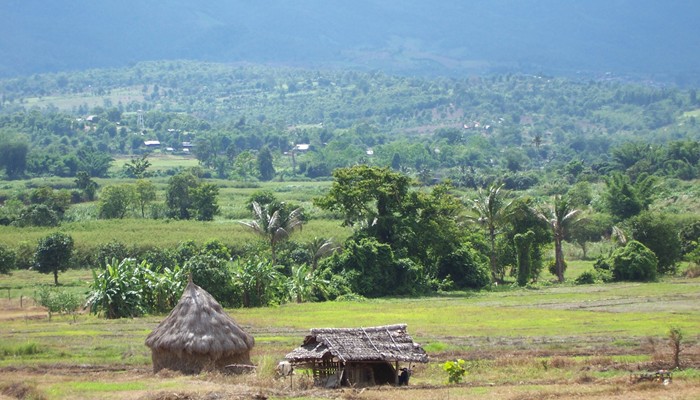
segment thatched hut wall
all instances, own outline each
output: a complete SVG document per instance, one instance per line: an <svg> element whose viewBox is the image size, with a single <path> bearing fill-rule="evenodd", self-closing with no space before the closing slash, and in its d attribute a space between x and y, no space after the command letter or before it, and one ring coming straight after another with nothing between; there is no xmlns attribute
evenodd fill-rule
<svg viewBox="0 0 700 400"><path fill-rule="evenodd" d="M210 355L195 354L185 355L163 350L154 350L152 353L152 360L154 373L164 369L179 371L186 374L197 374L204 371L215 371L215 370L234 373L246 371L239 366L243 365L251 365L250 355L249 352L237 354L231 354L214 360Z"/></svg>

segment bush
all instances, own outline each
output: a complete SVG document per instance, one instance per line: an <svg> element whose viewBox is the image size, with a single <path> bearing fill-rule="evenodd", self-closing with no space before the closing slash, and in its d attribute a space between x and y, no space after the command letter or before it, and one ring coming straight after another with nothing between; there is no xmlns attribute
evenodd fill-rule
<svg viewBox="0 0 700 400"><path fill-rule="evenodd" d="M594 284L598 278L597 274L595 272L591 271L586 271L582 273L574 280L577 285Z"/></svg>
<svg viewBox="0 0 700 400"><path fill-rule="evenodd" d="M656 212L643 212L630 221L631 229L631 233L635 240L643 244L653 252L658 261L657 272L662 274L667 273L675 273L679 262L682 260L683 252L683 245L679 231L679 225L683 225L677 218L670 215Z"/></svg>
<svg viewBox="0 0 700 400"><path fill-rule="evenodd" d="M0 274L8 274L12 270L16 268L16 256L15 252L5 246L0 244Z"/></svg>
<svg viewBox="0 0 700 400"><path fill-rule="evenodd" d="M443 364L443 369L448 375L448 383L455 384L460 383L463 379L466 374L467 370L465 367L465 361L462 359L458 359L453 361L448 361Z"/></svg>
<svg viewBox="0 0 700 400"><path fill-rule="evenodd" d="M658 260L652 251L641 243L633 240L627 243L627 245L614 251L611 257L612 270L614 279L618 281L656 281Z"/></svg>
<svg viewBox="0 0 700 400"><path fill-rule="evenodd" d="M465 245L453 252L441 258L438 263L438 279L443 280L449 276L453 282L456 288L461 289L465 288L480 289L488 286L491 282L490 268L486 260L478 253L470 247Z"/></svg>
<svg viewBox="0 0 700 400"><path fill-rule="evenodd" d="M184 264L183 269L186 274L191 272L194 283L210 293L222 306L227 307L234 306L233 299L235 295L232 284L232 279L233 275L229 269L226 261L209 254L200 254L191 258Z"/></svg>
<svg viewBox="0 0 700 400"><path fill-rule="evenodd" d="M50 321L53 313L70 314L74 314L77 309L81 306L82 300L78 295L64 290L60 290L54 287L50 287L46 285L42 285L39 290L38 297L35 301L40 305L47 308Z"/></svg>

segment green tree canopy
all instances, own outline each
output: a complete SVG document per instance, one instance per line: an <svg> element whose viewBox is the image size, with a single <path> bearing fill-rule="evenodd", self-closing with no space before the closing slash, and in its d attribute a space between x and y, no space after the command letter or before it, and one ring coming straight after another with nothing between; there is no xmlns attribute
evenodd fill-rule
<svg viewBox="0 0 700 400"><path fill-rule="evenodd" d="M69 235L61 232L57 232L40 239L35 254L36 267L38 271L46 274L53 273L55 285L58 285L58 275L59 271L65 271L68 267L72 255L74 243L73 238Z"/></svg>

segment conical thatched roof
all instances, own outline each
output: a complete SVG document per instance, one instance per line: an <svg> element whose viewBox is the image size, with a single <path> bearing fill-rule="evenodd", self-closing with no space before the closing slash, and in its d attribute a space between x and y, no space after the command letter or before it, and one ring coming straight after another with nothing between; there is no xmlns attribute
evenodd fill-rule
<svg viewBox="0 0 700 400"><path fill-rule="evenodd" d="M205 356L214 361L238 354L248 354L254 345L254 338L242 330L230 316L226 314L218 302L207 292L193 283L191 278L179 302L167 317L148 336L145 343L155 354L165 352L176 355L181 358Z"/></svg>

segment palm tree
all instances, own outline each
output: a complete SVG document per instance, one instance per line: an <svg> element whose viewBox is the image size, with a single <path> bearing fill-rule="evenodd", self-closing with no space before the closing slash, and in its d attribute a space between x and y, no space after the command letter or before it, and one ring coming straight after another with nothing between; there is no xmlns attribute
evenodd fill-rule
<svg viewBox="0 0 700 400"><path fill-rule="evenodd" d="M497 264L496 243L497 230L500 226L508 217L511 203L505 203L502 192L503 184L496 186L495 184L488 187L488 193L484 194L480 189L479 194L479 198L472 200L472 210L476 216L471 218L487 229L490 243L490 262L492 277L495 281L502 280L502 272L500 272Z"/></svg>
<svg viewBox="0 0 700 400"><path fill-rule="evenodd" d="M270 246L273 264L276 263L276 250L277 244L287 239L294 230L302 228L302 208L297 208L288 213L285 212L285 204L281 203L276 207L271 207L273 203L263 207L257 202L252 202L252 206L254 214L254 220L249 222L241 222L266 240Z"/></svg>
<svg viewBox="0 0 700 400"><path fill-rule="evenodd" d="M568 226L575 221L577 216L581 213L581 210L572 208L569 202L568 198L556 195L552 205L545 209L533 210L537 216L551 227L554 236L555 252L555 265L558 281L564 283L564 274L565 264L562 245Z"/></svg>
<svg viewBox="0 0 700 400"><path fill-rule="evenodd" d="M311 266L311 271L315 272L318 266L318 261L322 258L331 254L341 248L334 243L333 243L332 239L326 239L315 237L312 241L306 244L306 248L310 257L312 265Z"/></svg>

